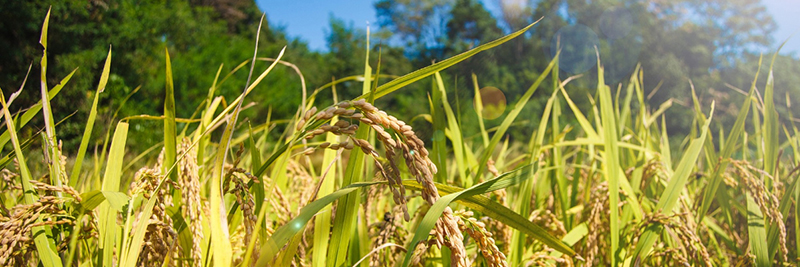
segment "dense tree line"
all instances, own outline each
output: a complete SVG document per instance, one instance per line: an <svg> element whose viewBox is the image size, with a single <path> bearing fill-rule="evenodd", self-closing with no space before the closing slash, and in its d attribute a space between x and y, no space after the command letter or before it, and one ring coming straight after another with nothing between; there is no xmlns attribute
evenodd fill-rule
<svg viewBox="0 0 800 267"><path fill-rule="evenodd" d="M511 102L526 89L560 48L562 77L581 74L585 77L571 83L569 90L575 101L584 106L594 94L596 78L595 45L606 70L605 81L609 84L625 83L638 63L644 71L645 91L654 93L649 98L653 107L673 98L676 106L687 107L668 109L666 126L678 136L690 132L691 120L681 119L691 115L691 79L700 98L707 106L713 99L723 103L715 117L720 124L732 124L734 116L729 112L728 103L740 103L743 96L728 87L747 89L757 68L759 53L765 53L765 59L769 59L777 46L771 35L777 26L759 0L724 1L720 0L647 1L618 0L608 1L556 0L524 1L495 1L501 8L494 17L479 0L390 1L382 0L375 4L381 24L401 40L416 68L436 59L448 57L541 19L525 36L456 66L448 73L461 82L464 96L469 97L472 88L470 74L475 73L481 86L490 85L503 89ZM800 60L782 54L776 62L776 95L800 95L798 71ZM542 101L533 101L527 109L533 113L541 109ZM788 119L788 106L784 102L782 118ZM767 75L760 78L762 88ZM799 110L796 104L793 108L795 115ZM538 94L550 94L541 90Z"/></svg>
<svg viewBox="0 0 800 267"><path fill-rule="evenodd" d="M285 31L268 22L262 31L258 56L272 57L284 46L288 47L284 60L299 66L310 91L337 78L362 74L365 50L372 50L371 63L374 69L380 64L381 74L400 75L462 52L539 20L538 24L522 37L469 59L444 73L453 106L460 109L463 123L472 123L476 119L472 110L473 73L481 87L492 86L501 89L511 104L539 76L555 53L560 49L562 77L580 74L585 76L570 84L569 91L578 105L585 105L595 93L595 46L606 69L606 81L610 84L624 83L638 63L644 70L645 91L653 93L649 99L654 106L673 98L676 105L691 106L690 79L704 104L714 100L738 104L742 96L727 87L747 89L757 66L759 52L772 53L777 41L770 38L776 26L759 0L605 1L560 0L520 1L498 1L501 10L492 13L478 0L375 1L380 28L373 31L368 48L365 30L332 16L327 34L328 52L311 51L303 41L287 37ZM59 119L75 114L62 124L61 134L68 146L77 144L100 73L101 66L110 45L114 49L109 89L102 95L99 120L106 125L125 98L141 85L120 111L118 118L140 114L160 115L165 84L165 46L172 59L178 117L189 118L205 97L221 63L223 76L252 55L252 46L261 12L252 0L187 0L165 1L102 0L32 1L0 0L0 86L7 95L19 88L29 65L34 64L29 77L37 77L41 48L38 44L41 24L48 7L52 6L50 34L48 85L53 86L76 67L77 72L65 89L52 103ZM300 101L300 77L290 68L279 67L249 99L260 104L245 111L245 116L254 120L266 118L270 108L274 118L285 118L293 114ZM776 95L800 95L800 60L781 54L775 67ZM430 83L420 82L378 104L410 117L420 112L405 112L420 104L426 105ZM131 143L138 148L149 146L158 135L159 122L144 122L134 124ZM671 108L667 114L668 128L677 133L689 132L691 120L676 119L691 116L688 108ZM216 92L230 99L240 92L246 79L247 71L239 71ZM12 108L23 109L39 100L38 83L29 82L24 93ZM358 95L361 87L356 81L336 86L340 99ZM533 99L524 111L534 114L542 108L545 100ZM725 105L719 106L718 123L733 123ZM789 108L798 115L800 107L780 102L783 119L788 119ZM515 134L528 134L535 124L516 128Z"/></svg>

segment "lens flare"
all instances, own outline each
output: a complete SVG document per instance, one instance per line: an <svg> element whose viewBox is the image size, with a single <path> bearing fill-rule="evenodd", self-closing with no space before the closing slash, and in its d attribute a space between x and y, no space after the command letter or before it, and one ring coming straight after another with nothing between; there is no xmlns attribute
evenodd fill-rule
<svg viewBox="0 0 800 267"><path fill-rule="evenodd" d="M559 49L561 50L559 61L559 66L561 70L568 72L572 74L577 74L585 72L593 68L597 64L597 59L595 51L595 47L599 47L599 39L596 33L588 27L583 25L578 24L563 27L552 37L550 48L551 56L555 56Z"/></svg>
<svg viewBox="0 0 800 267"><path fill-rule="evenodd" d="M507 106L506 98L503 92L499 89L495 87L488 86L480 89L479 91L481 99L481 103L483 108L481 114L485 120L492 120L497 118L501 116L504 112Z"/></svg>

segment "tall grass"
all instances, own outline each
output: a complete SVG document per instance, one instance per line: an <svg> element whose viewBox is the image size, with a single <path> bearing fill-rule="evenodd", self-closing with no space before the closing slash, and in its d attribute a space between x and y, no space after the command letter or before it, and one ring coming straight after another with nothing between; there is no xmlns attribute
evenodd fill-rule
<svg viewBox="0 0 800 267"><path fill-rule="evenodd" d="M677 151L672 151L664 121L672 100L653 108L647 103L638 66L625 85L606 85L601 62L597 67L597 89L585 110L575 104L568 92L569 82L583 77L559 78L558 54L511 107L497 128L485 129L477 77L473 76L475 95L477 125L464 125L447 97L451 90L438 72L522 34L536 23L489 43L384 83L379 65L374 69L366 59L363 74L334 81L306 95L295 116L253 125L238 118L249 93L263 93L266 86L260 83L279 64L293 67L278 54L265 70L254 70L258 52L220 79L224 66L219 67L204 104L192 118L176 118L170 57L167 52L164 115L115 119L89 165L82 164L91 141L100 93L105 92L113 55L109 50L78 151L70 173L60 146L50 102L68 82L71 74L53 89L46 85L48 15L42 27L41 102L16 114L10 109L18 93L0 97L5 128L0 143L10 142L13 150L3 152L0 265L41 266L442 266L651 266L655 265L728 266L797 265L800 225L798 219L800 136L792 120L779 119L771 64L763 87L757 72L734 123L713 131L714 105L704 106L694 97L694 129ZM431 122L435 140L421 140L410 125L372 104L407 85L431 77L431 97L418 103L431 111L418 117ZM164 121L164 140L153 148L161 155L126 157L127 129L143 120ZM531 119L537 126L527 142L502 140L538 89L550 94L542 113ZM249 63L257 75L235 100L217 96L217 88ZM356 79L363 81L362 96L351 100L337 100L336 84ZM34 116L42 116L45 124L41 134L22 136L22 129ZM44 177L32 177L31 164L48 167ZM126 168L134 163L129 160L153 163L135 172ZM34 151L44 151L44 163L29 162ZM470 139L461 134L467 129L480 131L480 138ZM323 90L332 90L333 99L318 99ZM568 112L576 119L571 123L562 115ZM214 132L221 133L219 141L211 139Z"/></svg>

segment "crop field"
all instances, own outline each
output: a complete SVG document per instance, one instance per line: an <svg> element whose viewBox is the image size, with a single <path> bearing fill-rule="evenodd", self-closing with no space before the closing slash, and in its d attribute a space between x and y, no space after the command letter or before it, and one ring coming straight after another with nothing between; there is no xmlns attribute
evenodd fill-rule
<svg viewBox="0 0 800 267"><path fill-rule="evenodd" d="M19 82L41 83L41 101L30 107L11 107L19 93L1 96L2 113L0 207L0 266L606 266L796 266L800 252L800 206L795 204L800 197L800 134L793 118L780 118L775 106L779 100L791 105L791 95L775 95L771 56L762 57L765 67L752 74L752 86L741 90L744 102L703 104L694 96L691 133L678 144L670 137L664 112L672 102L650 107L647 100L652 88L644 88L641 75L648 70L638 68L619 85L604 82L603 58L598 57L595 75L560 77L558 53L521 96L511 99L498 127L485 126L485 117L498 107L483 99L480 87L460 94L474 95L473 124L463 124L457 101L449 100L454 88L442 78L440 71L526 33L535 23L495 40L401 76L385 78L380 66L364 62L363 71L317 88L302 88L303 101L292 118L245 118L240 111L252 107L246 100L275 68L297 67L281 59L284 51L270 56L268 68L254 68L259 50L230 72L212 72L207 97L190 118L177 117L170 55L167 51L163 114L114 118L108 128L95 125L98 101L108 82L113 50L109 50L78 151L63 151L58 126L51 103L70 80L71 73L51 88L43 80L48 70L48 15L42 26L41 76ZM403 88L418 81L429 83L428 98L418 99L413 119L424 121L432 137L421 137L411 121L404 122L374 101L403 93ZM130 128L145 119L163 125L163 140L140 155L126 151ZM235 72L250 72L239 98L227 99L215 91ZM520 113L537 91L547 96L544 112L525 119ZM361 97L339 100L336 86L346 80L362 83ZM739 108L733 125L715 124L715 107L723 105ZM597 79L591 95L570 95L570 82L580 79ZM523 119L536 127L525 140L509 139L508 132ZM45 124L35 130L20 130L37 117ZM572 99L588 99L591 108L579 108ZM101 141L91 140L97 129L107 129ZM366 59L380 57L367 51ZM567 123L564 113L576 119ZM480 134L467 137L466 130Z"/></svg>

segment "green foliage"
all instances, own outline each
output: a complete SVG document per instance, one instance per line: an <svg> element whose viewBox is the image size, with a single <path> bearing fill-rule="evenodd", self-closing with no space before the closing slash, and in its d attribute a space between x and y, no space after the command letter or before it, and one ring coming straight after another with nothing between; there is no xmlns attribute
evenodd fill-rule
<svg viewBox="0 0 800 267"><path fill-rule="evenodd" d="M8 25L19 26L20 37L34 31L41 45L12 46L36 62L32 79L18 91L2 91L3 121L3 163L0 218L6 240L15 241L1 250L0 264L56 266L230 266L310 264L317 266L357 264L438 266L459 262L459 250L475 265L570 264L603 266L672 265L737 266L791 265L798 255L798 209L800 186L796 165L800 142L790 98L796 90L796 59L775 54L766 73L744 47L768 43L769 18L745 22L721 10L732 7L724 2L680 1L658 12L634 1L620 1L648 33L629 39L602 40L589 59L578 46L554 46L551 40L564 25L582 23L602 34L607 4L581 1L544 1L537 7L503 6L503 18L493 18L478 1L377 2L385 27L396 27L401 39L422 45L371 45L369 34L332 17L327 53L314 52L269 26L253 31L256 13L251 2L229 1L226 7L243 9L244 18L227 16L205 1L139 2L55 2L52 17L35 15L44 3L8 3L19 11ZM500 87L510 106L498 120L487 119L480 85ZM705 11L737 29L755 29L741 36L722 31L713 23L689 20L682 10ZM658 52L641 54L642 68L620 51L634 51L638 45L653 45ZM711 89L721 83L730 77L729 87L751 86L749 92L731 96ZM691 94L659 95L653 83L680 93L682 78L693 80ZM745 1L732 12L760 17L757 3ZM0 86L14 89L26 77L4 72ZM583 76L573 76L563 64L594 65ZM567 13L535 22L526 12L540 15L563 7ZM427 18L446 17L445 34L439 34ZM682 51L672 39L656 45L658 37L691 38ZM24 30L29 18L40 19L35 28ZM0 54L13 62L31 66L9 54ZM77 108L81 116L60 122ZM448 219L458 227L443 230ZM70 168L74 151L81 158ZM694 108L670 108L677 102ZM588 61L570 62L565 55ZM385 29L377 39L388 41Z"/></svg>
<svg viewBox="0 0 800 267"><path fill-rule="evenodd" d="M677 103L689 104L687 78L697 85L700 99L706 106L711 98L724 97L739 99L743 96L726 89L726 84L745 89L758 57L754 49L771 45L770 34L776 27L757 1L677 1L656 10L636 1L619 0L600 2L540 0L535 6L502 2L499 16L495 17L477 0L453 1L379 1L375 4L381 27L375 35L380 40L367 48L363 31L336 18L331 18L327 52L310 51L304 43L287 38L282 29L266 25L259 51L274 54L285 45L289 47L285 58L311 75L305 75L307 86L316 88L333 80L359 73L365 49L380 53L382 73L392 75L402 74L456 54L515 30L543 17L539 27L499 48L473 57L443 73L443 80L470 89L473 85L471 75L476 73L482 85L500 88L510 101L524 94L525 81L538 78L555 51L553 45L560 28L576 24L586 25L600 37L599 50L606 63L605 79L614 84L629 76L638 61L648 70L643 78L645 88L661 88L648 97L648 102L658 104L674 98ZM52 103L58 120L78 112L61 126L67 148L78 147L84 124L91 112L94 90L109 43L119 55L114 60L114 69L109 75L109 87L116 88L100 96L96 119L100 125L109 125L114 111L121 107L119 118L142 114L157 115L164 103L158 100L165 80L163 47L168 47L174 59L177 118L188 118L205 97L210 79L195 79L218 68L221 62L226 73L248 56L259 11L252 1L224 1L215 5L208 1L182 0L165 3L125 1L111 2L70 0L53 2L7 1L0 15L5 18L0 29L10 37L0 41L0 61L5 62L0 85L8 90L18 87L25 73L25 66L38 56L36 44L43 9L52 4L54 13L51 35L56 36L49 52L52 63L47 82L53 83L77 67L71 89ZM242 111L245 116L265 117L270 109L277 117L292 114L300 102L299 77L290 68L280 67L267 80L270 84L269 94L256 94L248 100L261 105ZM798 93L794 74L800 63L791 57L780 56L776 62L776 96ZM405 94L378 102L401 114L407 114L417 99L424 99L426 88L413 83ZM153 121L131 128L133 151L143 151L160 140L161 131L150 131L159 124ZM463 103L453 111L467 124L477 123L471 113L472 95L464 90L459 96L451 92L448 99ZM594 78L575 81L574 102L584 108L591 103L583 96L592 92ZM238 72L216 92L230 98L243 84L245 73ZM688 120L669 120L675 146L690 131ZM546 97L539 92L521 113L536 114L544 108ZM344 82L339 89L344 99L358 95L358 83ZM19 103L22 108L33 104L33 83L28 83ZM717 123L732 123L737 116L722 106ZM531 125L510 131L512 137L521 138L535 127ZM684 117L692 116L683 109L667 109L667 114ZM780 101L777 111L786 115L789 106ZM500 120L485 121L489 128L499 126ZM95 139L108 130L91 131ZM474 136L479 132L466 129L465 136ZM576 120L569 114L564 115L566 122ZM634 26L621 29L617 22ZM590 70L582 74L591 76L597 73ZM196 126L178 123L178 128ZM377 56L369 61L377 66Z"/></svg>

